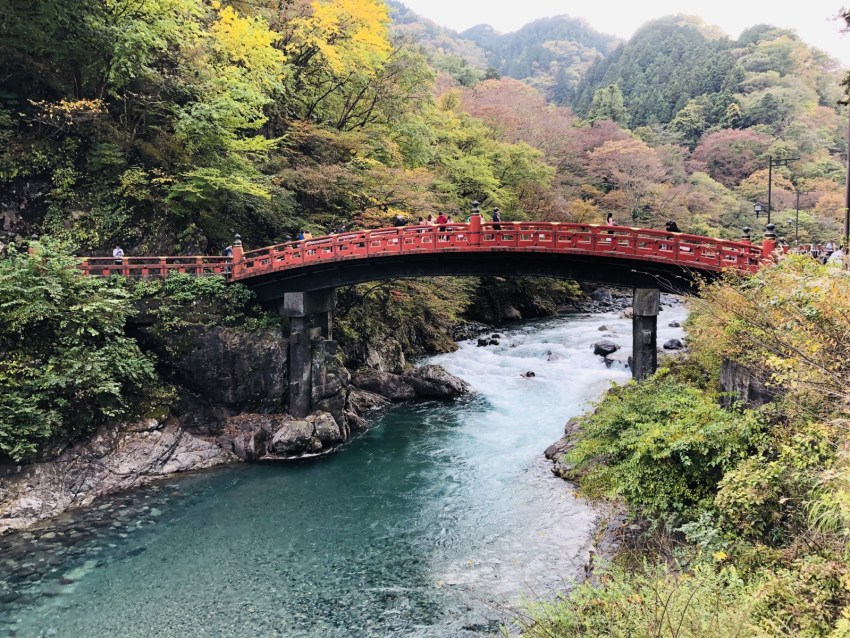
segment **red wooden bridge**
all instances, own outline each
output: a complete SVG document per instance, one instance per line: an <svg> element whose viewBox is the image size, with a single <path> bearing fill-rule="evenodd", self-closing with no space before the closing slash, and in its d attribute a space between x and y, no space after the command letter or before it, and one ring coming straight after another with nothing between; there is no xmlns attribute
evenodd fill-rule
<svg viewBox="0 0 850 638"><path fill-rule="evenodd" d="M562 223L521 222L483 223L479 214L472 214L469 223L440 226L410 226L348 232L245 251L237 235L232 257L125 257L118 265L113 258L90 258L80 266L90 275L163 276L175 271L197 275L222 275L251 287L260 301L275 302L289 329L289 412L300 419L317 406L312 387L323 378L321 358L313 355L317 343L324 353L333 351L332 322L336 286L391 278L444 275L535 275L619 285L634 288L632 374L640 380L655 371L657 352L657 322L661 290L678 293L691 291L700 279L719 275L722 271L754 272L777 247L771 226L762 245L752 245L745 234L744 241L729 241L649 229Z"/></svg>
<svg viewBox="0 0 850 638"><path fill-rule="evenodd" d="M374 279L435 274L525 274L524 263L535 263L528 274L549 274L553 263L585 264L577 279L594 279L595 272L603 283L630 283L611 276L611 272L642 270L655 276L688 273L707 274L730 270L749 273L758 269L764 257L776 247L771 239L760 245L650 229L551 222L520 222L484 223L475 215L468 224L410 226L348 232L244 251L239 240L235 241L233 257L206 256L125 257L119 265L111 258L88 258L80 266L91 275L119 274L134 277L163 276L173 272L207 275L221 274L262 291L275 281L279 293L298 290L314 290ZM509 266L509 273L499 272L498 263ZM269 299L280 295L260 294ZM414 256L416 266L409 267Z"/></svg>

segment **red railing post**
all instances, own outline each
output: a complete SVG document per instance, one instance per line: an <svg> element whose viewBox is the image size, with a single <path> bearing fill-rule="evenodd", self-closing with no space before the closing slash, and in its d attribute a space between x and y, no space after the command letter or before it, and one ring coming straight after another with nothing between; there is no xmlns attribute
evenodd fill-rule
<svg viewBox="0 0 850 638"><path fill-rule="evenodd" d="M765 230L764 239L762 245L762 259L770 259L777 246L775 228L774 224L770 223L765 226Z"/></svg>

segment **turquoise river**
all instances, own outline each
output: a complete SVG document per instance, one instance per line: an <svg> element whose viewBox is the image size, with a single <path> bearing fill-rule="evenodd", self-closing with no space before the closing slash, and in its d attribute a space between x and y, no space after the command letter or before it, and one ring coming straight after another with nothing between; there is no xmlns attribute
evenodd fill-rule
<svg viewBox="0 0 850 638"><path fill-rule="evenodd" d="M597 515L588 503L576 498L569 484L554 477L541 452L562 434L565 420L585 409L612 381L625 382L630 374L620 362L607 367L591 346L605 335L628 349L632 322L613 313L533 322L501 331L500 345L477 347L474 341L461 343L458 351L430 359L469 382L475 392L463 401L404 406L374 417L374 427L332 456L302 464L241 465L177 478L105 500L33 530L0 539L0 581L8 579L15 593L0 602L0 636L83 638L457 637L493 635L531 599L551 596L577 579L588 553ZM682 334L667 324L684 319L685 309L678 304L661 312L659 342Z"/></svg>

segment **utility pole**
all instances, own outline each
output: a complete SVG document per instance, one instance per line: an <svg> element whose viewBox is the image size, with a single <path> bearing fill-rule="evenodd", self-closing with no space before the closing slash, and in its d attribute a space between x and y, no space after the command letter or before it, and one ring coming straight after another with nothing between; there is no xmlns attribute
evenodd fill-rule
<svg viewBox="0 0 850 638"><path fill-rule="evenodd" d="M843 243L845 251L848 250L848 245L850 245L850 98L849 96L847 101L848 111L848 137L847 142L848 146L847 151L847 168L845 189L844 226L844 236Z"/></svg>
<svg viewBox="0 0 850 638"><path fill-rule="evenodd" d="M771 224L771 219L772 201L771 197L772 183L772 168L775 166L787 166L788 163L800 159L800 157L780 158L775 159L771 156L769 156L769 177L768 190L767 213L767 224ZM845 226L845 235L847 230Z"/></svg>

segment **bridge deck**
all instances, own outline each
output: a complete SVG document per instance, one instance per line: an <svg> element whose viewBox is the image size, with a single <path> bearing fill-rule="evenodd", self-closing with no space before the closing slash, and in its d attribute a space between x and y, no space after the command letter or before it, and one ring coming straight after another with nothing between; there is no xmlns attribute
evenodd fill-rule
<svg viewBox="0 0 850 638"><path fill-rule="evenodd" d="M318 264L397 255L420 255L448 253L491 253L498 252L579 255L670 264L698 271L718 272L727 269L752 273L759 268L763 257L761 245L649 229L549 222L503 222L494 223L410 226L348 232L306 240L294 241L235 254L234 258L203 256L179 257L125 257L119 265L111 258L88 258L80 267L91 275L118 274L139 277L164 276L171 272L181 272L199 275L224 274L232 280L247 283L253 278Z"/></svg>

